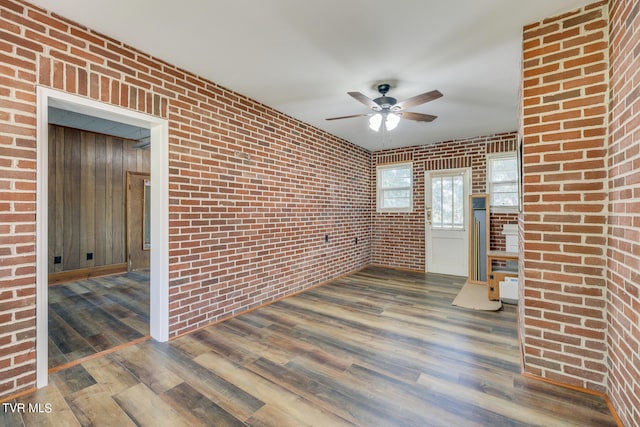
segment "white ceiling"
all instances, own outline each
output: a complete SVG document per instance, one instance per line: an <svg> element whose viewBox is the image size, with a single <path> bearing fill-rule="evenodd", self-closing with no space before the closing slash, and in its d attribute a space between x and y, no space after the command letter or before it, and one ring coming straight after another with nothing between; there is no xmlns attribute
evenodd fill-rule
<svg viewBox="0 0 640 427"><path fill-rule="evenodd" d="M371 150L422 144L516 130L519 98L522 26L579 7L590 2L583 0L363 0L184 0L180 2L172 0L31 0L31 2L263 103L298 119ZM369 109L347 95L347 91L359 91L373 99L378 95L374 87L380 82L392 82L390 95L400 100L437 88L444 94L442 98L408 110L439 116L432 124L404 120L390 133L376 133L368 129L366 117L326 122L327 117L366 113Z"/></svg>

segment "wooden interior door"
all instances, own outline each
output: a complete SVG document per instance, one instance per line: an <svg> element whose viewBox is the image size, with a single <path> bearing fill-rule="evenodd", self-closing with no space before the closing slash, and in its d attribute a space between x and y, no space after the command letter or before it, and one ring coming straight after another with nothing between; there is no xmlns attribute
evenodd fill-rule
<svg viewBox="0 0 640 427"><path fill-rule="evenodd" d="M150 211L149 213L150 177L149 173L132 172L128 172L127 177L127 240L128 262L128 271L144 269L150 268L150 250L149 229L148 231Z"/></svg>

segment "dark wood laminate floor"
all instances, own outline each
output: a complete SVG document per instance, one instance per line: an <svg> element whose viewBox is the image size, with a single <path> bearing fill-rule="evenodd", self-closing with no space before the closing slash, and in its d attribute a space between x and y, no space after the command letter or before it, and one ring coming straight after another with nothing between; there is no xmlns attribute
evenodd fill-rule
<svg viewBox="0 0 640 427"><path fill-rule="evenodd" d="M463 283L459 278L403 272L371 267L361 272L225 322L195 332L168 343L147 341L51 375L49 386L11 403L50 405L51 413L1 413L0 425L45 425L242 426L348 426L615 426L603 399L521 377L519 373L515 307L507 306L500 312L476 312L455 307L450 304Z"/></svg>
<svg viewBox="0 0 640 427"><path fill-rule="evenodd" d="M149 335L149 271L138 271L116 275L77 281L51 286L48 290L49 295L48 324L49 328L48 363L49 368L60 366Z"/></svg>

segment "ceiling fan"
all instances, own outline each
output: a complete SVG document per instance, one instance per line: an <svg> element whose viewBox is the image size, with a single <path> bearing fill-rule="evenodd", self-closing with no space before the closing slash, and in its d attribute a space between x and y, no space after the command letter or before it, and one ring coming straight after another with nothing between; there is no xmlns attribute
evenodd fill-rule
<svg viewBox="0 0 640 427"><path fill-rule="evenodd" d="M394 98L386 95L390 88L389 84L384 83L377 86L378 91L381 95L379 98L371 99L359 92L347 92L350 96L373 110L373 113L352 115L328 118L325 120L335 120L359 117L370 117L369 122L369 127L373 130L378 132L384 120L386 130L391 131L397 126L401 118L415 121L428 122L435 120L438 116L413 112L404 111L404 109L416 106L439 98L443 96L441 92L435 90L418 95L399 102Z"/></svg>

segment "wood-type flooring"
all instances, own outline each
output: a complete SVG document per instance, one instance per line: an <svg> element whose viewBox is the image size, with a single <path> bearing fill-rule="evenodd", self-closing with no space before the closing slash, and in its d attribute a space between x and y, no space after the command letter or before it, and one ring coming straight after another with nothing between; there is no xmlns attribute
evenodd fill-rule
<svg viewBox="0 0 640 427"><path fill-rule="evenodd" d="M121 345L149 335L149 271L137 271L122 274L76 281L49 287L48 332L48 367L54 368Z"/></svg>
<svg viewBox="0 0 640 427"><path fill-rule="evenodd" d="M515 306L507 306L500 312L479 312L450 305L463 283L461 278L369 267L360 272L165 343L146 341L52 374L47 387L8 403L24 405L25 411L0 411L0 426L73 425L158 426L498 426L616 426L604 399L520 376Z"/></svg>

